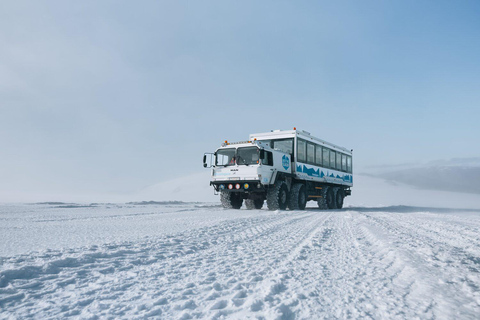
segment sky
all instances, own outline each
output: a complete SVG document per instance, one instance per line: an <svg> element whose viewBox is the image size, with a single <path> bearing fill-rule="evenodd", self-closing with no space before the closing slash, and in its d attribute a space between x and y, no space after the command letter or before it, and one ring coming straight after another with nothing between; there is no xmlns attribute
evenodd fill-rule
<svg viewBox="0 0 480 320"><path fill-rule="evenodd" d="M267 132L273 129L303 129L320 138L354 150L354 171L369 167L478 157L480 141L480 1L216 1L52 1L2 1L0 5L0 201L25 201L56 195L60 198L72 194L129 194L157 183L201 172L203 153L215 150L224 141L246 140L250 133Z"/></svg>

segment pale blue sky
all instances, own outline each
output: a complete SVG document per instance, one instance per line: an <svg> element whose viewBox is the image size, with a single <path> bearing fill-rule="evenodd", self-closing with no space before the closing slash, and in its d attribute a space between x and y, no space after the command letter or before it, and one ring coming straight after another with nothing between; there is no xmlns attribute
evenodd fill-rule
<svg viewBox="0 0 480 320"><path fill-rule="evenodd" d="M200 171L203 152L212 151L224 140L245 140L250 133L297 127L324 139L354 150L354 167L358 172L365 166L419 162L458 157L478 157L480 140L480 2L475 1L182 1L3 1L0 6L0 191L29 195L37 193L100 193L132 192L151 184Z"/></svg>

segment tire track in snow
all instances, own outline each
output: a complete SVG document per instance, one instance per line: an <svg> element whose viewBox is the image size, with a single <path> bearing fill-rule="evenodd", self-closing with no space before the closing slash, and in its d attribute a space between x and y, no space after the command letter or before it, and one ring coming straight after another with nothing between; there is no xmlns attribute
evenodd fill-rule
<svg viewBox="0 0 480 320"><path fill-rule="evenodd" d="M421 318L474 318L479 314L478 261L473 253L478 242L474 235L479 220L468 226L466 218L425 213L402 214L347 211L289 211L281 212L257 211L258 215L245 218L235 217L235 210L224 210L225 215L214 225L169 235L149 238L144 240L61 251L48 251L42 254L12 257L0 260L0 317L36 318L131 318L135 319L156 318L302 319L323 318L343 319L354 318ZM466 237L457 236L463 229Z"/></svg>
<svg viewBox="0 0 480 320"><path fill-rule="evenodd" d="M282 241L285 243L284 250L280 255L277 251L273 260L276 263L272 266L268 264L264 266L266 277L262 276L259 282L252 286L248 285L248 298L246 304L250 306L242 313L242 317L260 318L264 317L268 318L291 319L295 318L296 312L291 308L298 305L298 297L291 291L289 277L291 265L297 260L301 258L305 244L311 242L311 240L320 230L322 225L330 218L331 213L317 212L309 215L306 215L309 219L307 224L300 225L292 224L293 229L286 228L280 232L274 242L276 242L278 238L282 239L285 231L289 235Z"/></svg>
<svg viewBox="0 0 480 320"><path fill-rule="evenodd" d="M321 231L305 246L299 259L289 267L290 272L289 276L292 288L291 292L297 292L298 304L292 308L301 319L322 318L394 318L396 313L400 314L399 318L404 317L403 308L403 297L405 290L395 294L393 281L399 282L399 276L404 268L396 263L389 252L373 245L368 240L368 236L361 227L361 222L356 213L344 212L337 212L322 227ZM403 286L408 289L408 283Z"/></svg>
<svg viewBox="0 0 480 320"><path fill-rule="evenodd" d="M369 227L377 237L381 235L391 243L398 255L408 262L415 272L412 276L420 282L423 289L429 288L428 293L416 298L423 300L431 296L433 314L436 317L457 318L455 317L474 318L480 313L480 259L477 246L475 250L469 250L470 246L465 243L462 237L452 238L450 231L447 231L450 224L439 227L440 222L420 219L400 215L396 217L386 213L365 214L363 215L370 221Z"/></svg>
<svg viewBox="0 0 480 320"><path fill-rule="evenodd" d="M158 286L169 285L182 279L184 269L192 267L187 261L203 260L213 255L209 251L217 252L216 247L223 243L238 242L238 237L245 239L254 239L260 234L265 236L288 221L300 221L304 218L293 217L284 213L261 215L257 218L231 220L216 226L167 237L159 240L151 240L141 243L114 244L103 248L92 247L86 252L71 252L72 257L64 257L65 253L57 252L48 253L43 256L32 258L29 265L23 258L15 259L7 259L5 265L11 268L0 272L0 304L13 310L21 311L24 316L44 311L45 313L54 311L66 316L70 315L107 314L121 308L123 298L131 299L129 291L123 292L127 287L130 291L133 287L149 286L143 281L137 281L140 278L155 282ZM72 303L75 307L66 312L55 308L53 304L42 307L22 303L22 301L35 299L45 301L55 301L60 295L64 298L73 291L77 292L78 303ZM92 287L98 296L97 304L106 297L113 297L101 306L90 306L94 301L88 298L92 293ZM124 310L136 314L140 310ZM119 279L122 284L117 286L114 281ZM35 260L41 261L35 265L30 265ZM165 292L157 291L153 297ZM33 282L38 284L26 287ZM187 309L194 306L186 304ZM106 295L104 287L108 288Z"/></svg>
<svg viewBox="0 0 480 320"><path fill-rule="evenodd" d="M265 290L282 290L282 284L277 281L277 271L284 260L288 260L292 253L310 232L316 229L316 226L311 226L310 219L319 219L317 215L307 213L297 214L290 212L288 219L274 228L260 233L255 237L238 242L236 235L232 238L233 242L228 242L218 246L217 251L210 253L214 256L200 257L201 262L200 273L194 274L186 280L191 282L193 278L204 287L197 288L197 294L190 304L199 307L184 312L184 317L219 317L226 316L243 318L247 316L261 316L270 312L277 312L277 305L266 306L262 296ZM186 305L179 305L176 309L182 309ZM173 312L166 314L174 316L175 306ZM200 312L195 312L195 309L200 309Z"/></svg>

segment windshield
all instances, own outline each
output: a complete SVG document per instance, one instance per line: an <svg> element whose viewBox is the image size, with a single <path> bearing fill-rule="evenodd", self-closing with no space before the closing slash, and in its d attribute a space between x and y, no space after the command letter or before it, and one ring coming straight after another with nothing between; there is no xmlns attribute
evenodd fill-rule
<svg viewBox="0 0 480 320"><path fill-rule="evenodd" d="M246 147L242 148L238 148L237 151L237 164L240 165L245 165L258 164L259 162L259 149L256 147Z"/></svg>
<svg viewBox="0 0 480 320"><path fill-rule="evenodd" d="M235 148L230 148L228 149L222 149L217 151L216 156L216 165L221 166L230 166L235 164Z"/></svg>

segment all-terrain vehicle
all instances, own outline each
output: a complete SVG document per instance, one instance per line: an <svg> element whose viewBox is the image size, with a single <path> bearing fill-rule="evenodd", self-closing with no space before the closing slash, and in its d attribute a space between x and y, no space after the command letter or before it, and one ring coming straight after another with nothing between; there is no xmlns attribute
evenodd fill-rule
<svg viewBox="0 0 480 320"><path fill-rule="evenodd" d="M251 134L249 140L232 143L226 141L213 153L206 153L203 159L204 167L212 167L212 174L210 183L220 195L222 205L226 208L240 209L245 201L246 209L262 209L265 199L270 210L284 210L288 208L294 210L304 210L307 202L313 200L317 202L320 209L342 209L345 196L351 195L351 189L353 185L352 164L352 151L314 137L308 132L295 129L286 131L276 130L267 133Z"/></svg>

